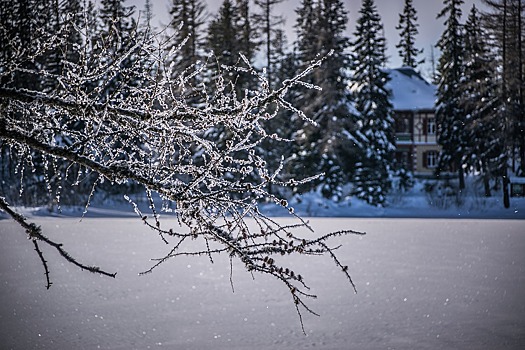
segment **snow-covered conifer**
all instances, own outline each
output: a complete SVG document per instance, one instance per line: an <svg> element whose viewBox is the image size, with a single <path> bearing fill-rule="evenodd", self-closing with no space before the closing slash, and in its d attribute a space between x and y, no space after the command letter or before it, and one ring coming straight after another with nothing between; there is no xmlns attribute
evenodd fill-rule
<svg viewBox="0 0 525 350"><path fill-rule="evenodd" d="M276 79L278 62L283 59L282 48L284 33L283 29L281 28L284 23L284 19L282 15L275 15L274 12L275 6L283 2L283 0L255 0L254 3L259 8L259 12L254 16L255 24L262 35L261 38L265 48L265 62L266 72L270 86L273 87Z"/></svg>
<svg viewBox="0 0 525 350"><path fill-rule="evenodd" d="M195 71L198 69L197 64L204 59L204 38L201 33L204 31L205 19L205 3L201 0L172 0L170 11L170 26L174 34L169 37L169 41L168 50L172 50L172 54L169 63L172 67L170 72L175 72L180 75L172 77L173 80L183 79L187 76L193 76L188 83L194 88L200 83L196 79ZM192 94L192 91L187 92Z"/></svg>
<svg viewBox="0 0 525 350"><path fill-rule="evenodd" d="M418 56L423 53L423 49L417 49L415 46L415 38L418 33L417 13L413 5L413 0L405 0L403 13L399 14L399 22L395 29L399 30L400 40L396 46L399 50L399 54L402 59L403 66L415 68L424 62L424 59L418 60Z"/></svg>
<svg viewBox="0 0 525 350"><path fill-rule="evenodd" d="M520 176L525 176L525 78L525 37L524 33L525 7L522 0L484 0L488 10L483 16L483 24L490 34L490 41L491 49L496 53L496 59L498 63L498 94L499 104L498 109L500 124L500 129L505 137L505 145L506 153L501 155L504 163L509 163L509 170L505 169L502 175L503 189L503 201L506 208L510 207L508 170Z"/></svg>
<svg viewBox="0 0 525 350"><path fill-rule="evenodd" d="M98 30L98 34L104 42L104 45L99 45L94 50L103 50L99 55L103 59L101 63L108 66L118 64L121 68L112 75L103 75L97 84L103 87L104 92L100 98L107 101L119 96L113 96L117 93L121 95L130 93L129 89L138 83L132 79L129 71L137 61L136 52L127 54L128 51L133 49L136 44L134 34L138 28L134 16L135 10L133 6L124 6L125 0L101 0L101 6L98 12L99 25Z"/></svg>
<svg viewBox="0 0 525 350"><path fill-rule="evenodd" d="M386 87L389 77L385 70L386 58L386 46L381 19L373 0L363 0L355 33L355 40L352 44L354 56L353 56L351 87L355 104L357 129L355 134L361 149L360 158L353 180L355 195L373 205L383 205L391 185L389 172L392 168L394 147L393 118L391 114L390 92Z"/></svg>
<svg viewBox="0 0 525 350"><path fill-rule="evenodd" d="M226 80L226 88L231 88L232 82L235 87L237 98L241 98L245 95L246 91L253 88L256 83L252 78L251 74L247 74L249 67L253 62L258 44L255 40L256 36L256 32L252 24L252 17L248 1L244 0L224 0L220 8L218 13L209 25L206 41L206 47L214 55L209 61L209 70L218 73L211 77L212 81L219 77Z"/></svg>
<svg viewBox="0 0 525 350"><path fill-rule="evenodd" d="M326 60L322 69L317 70L306 83L318 86L314 90L303 88L298 95L297 103L320 127L314 127L307 125L296 134L300 148L295 152L296 174L306 172L310 174L322 173L324 175L310 185L319 188L325 197L340 200L342 193L342 186L347 182L354 154L352 147L353 140L347 136L353 128L352 109L347 88L348 84L347 68L349 63L348 54L349 40L345 33L347 22L347 12L343 2L339 0L326 0L313 2L308 0L304 0L298 11L297 27L297 57L299 61L299 67L305 67L318 57L326 56Z"/></svg>
<svg viewBox="0 0 525 350"><path fill-rule="evenodd" d="M461 8L464 0L445 0L443 8L437 18L445 18L445 29L441 36L437 45L442 54L439 60L438 69L440 78L438 86L436 116L438 128L438 142L442 147L438 168L438 172L450 170L458 171L459 185L460 190L465 188L463 162L467 139L465 125L465 114L461 107L460 97L458 92L462 76L464 47L462 34L463 28L460 22L462 13Z"/></svg>
<svg viewBox="0 0 525 350"><path fill-rule="evenodd" d="M479 11L473 6L464 27L464 45L463 72L458 91L461 107L465 114L466 131L468 140L464 155L466 164L483 174L485 195L490 197L491 193L490 181L502 175L506 166L501 155L505 153L504 144L505 136L500 126L500 120L497 75L497 61L485 43L488 33L482 28Z"/></svg>

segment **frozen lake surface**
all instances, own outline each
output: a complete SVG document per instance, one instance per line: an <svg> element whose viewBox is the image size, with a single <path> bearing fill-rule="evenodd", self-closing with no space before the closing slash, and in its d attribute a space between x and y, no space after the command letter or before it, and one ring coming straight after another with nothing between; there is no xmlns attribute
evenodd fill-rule
<svg viewBox="0 0 525 350"><path fill-rule="evenodd" d="M152 265L149 259L162 256L170 249L135 218L106 218L86 219L34 217L48 236L65 244L65 248L82 262L118 272L116 280L81 271L64 261L53 251L44 247L54 285L46 291L42 266L23 230L11 220L0 220L0 349L312 349L525 349L525 220L433 219L311 219L317 234L342 229L362 230L368 233L365 237L351 236L334 241L334 245L343 244L338 252L343 264L347 264L359 292L353 293L343 276L327 258L311 257L295 257L291 262L310 283L312 291L320 297L309 304L321 317L303 313L306 336L302 333L291 297L284 286L264 276L255 275L255 281L238 263L234 265L234 294L230 285L229 262L226 256L217 258L212 265L207 257L172 259L147 276L137 276Z"/></svg>

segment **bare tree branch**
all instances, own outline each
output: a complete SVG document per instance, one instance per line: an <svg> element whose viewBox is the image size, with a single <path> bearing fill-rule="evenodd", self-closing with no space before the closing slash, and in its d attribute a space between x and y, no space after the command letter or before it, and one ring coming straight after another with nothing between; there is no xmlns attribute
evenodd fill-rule
<svg viewBox="0 0 525 350"><path fill-rule="evenodd" d="M153 219L147 217L130 198L126 197L142 222L170 246L164 256L153 260L153 266L142 274L148 273L172 258L183 256L207 256L213 264L216 254L229 254L231 274L234 259L238 260L248 272L266 274L278 280L289 290L304 332L301 311L316 314L304 301L315 296L306 283L307 273L301 274L287 266L282 257L289 255L329 255L337 267L341 269L355 291L355 286L345 266L327 242L335 237L361 233L349 230L330 233L317 237L307 223L294 213L287 201L267 189L272 186L294 186L317 178L282 180L278 177L283 168L283 161L274 169L270 169L261 148L264 140L290 141L266 132L265 123L276 116L279 110L284 109L307 121L314 122L284 99L287 90L296 85L305 85L303 78L322 63L322 58L274 91L270 90L266 78L249 65L242 71L253 75L258 84L241 98L219 77L204 84L198 89L189 83L201 73L195 66L195 72L172 72L164 41L155 36L130 38L136 42L118 54L111 51L107 40L89 36L88 30L82 31L83 43L78 62L65 62L59 75L37 68L22 68L28 62L61 45L60 36L52 37L29 57L24 50L15 52L8 62L0 62L6 69L0 71L0 79L8 80L17 74L39 78L53 78L59 83L57 88L49 91L4 84L0 88L0 141L18 155L19 177L25 176L24 166L44 171L48 193L55 193L58 201L63 189L49 184L51 177L68 178L71 166L79 167L77 177L93 174L96 178L91 184L86 210L97 187L104 181L120 184L131 183L144 189ZM39 240L56 249L63 258L84 270L112 277L116 275L94 266L84 265L71 256L57 243L43 235L39 227L11 209L6 200L0 197L0 207L26 230L44 267L48 289L51 285L48 264L38 244ZM258 206L264 200L284 209L297 221L293 224L284 225L260 212ZM172 204L179 227L167 227L161 217L167 213L156 207L153 194ZM195 92L195 102L176 92L185 89ZM186 248L189 240L202 241L202 249ZM117 76L122 77L111 92L106 91ZM235 75L237 67L230 67L226 71ZM145 62L133 61L138 57L146 57ZM73 189L81 182L78 178L73 183ZM127 60L134 62L128 66L123 66Z"/></svg>
<svg viewBox="0 0 525 350"><path fill-rule="evenodd" d="M67 251L63 249L61 243L57 243L42 234L42 231L40 227L33 223L29 223L26 218L11 209L4 197L0 197L0 209L4 211L25 229L28 236L34 243L35 249L44 266L47 283L45 288L49 289L52 283L50 282L48 265L38 245L37 241L41 241L56 249L62 257L72 264L77 266L83 270L114 278L117 273L110 273L95 266L89 266L81 263L71 256Z"/></svg>

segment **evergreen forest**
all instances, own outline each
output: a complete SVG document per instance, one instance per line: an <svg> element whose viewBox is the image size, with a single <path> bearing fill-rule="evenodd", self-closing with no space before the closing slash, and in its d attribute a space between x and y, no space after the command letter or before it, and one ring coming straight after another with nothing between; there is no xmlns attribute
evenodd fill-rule
<svg viewBox="0 0 525 350"><path fill-rule="evenodd" d="M257 124L264 136L250 147L269 172L256 171L240 162L220 174L231 181L248 178L265 184L266 197L255 198L259 201L269 201L315 191L328 200L339 201L352 195L376 206L386 206L395 178L403 177L408 187L414 174L396 163L395 114L390 99L388 64L383 24L374 0L362 0L359 7L349 9L343 0L302 0L296 11L295 42L288 41L284 29L285 20L275 9L283 0L223 0L217 13L209 14L204 0L169 0L171 23L162 29L153 21L153 1L147 0L143 9L128 6L125 0L19 0L0 2L0 125L5 112L31 126L31 111L13 108L12 96L30 91L51 100L66 90L79 89L97 106L116 108L118 101L146 101L145 94L151 93L151 109L176 111L184 104L185 113L173 113L173 118L193 126L192 118L210 104L222 109L257 97L260 91L276 91L286 104L267 104L256 113L269 115ZM482 178L486 196L501 195L508 207L510 176L525 176L525 56L524 5L521 0L483 0L487 10L482 11L474 6L464 17L461 10L462 0L444 0L442 10L435 16L446 25L437 45L441 53L430 80L437 86L436 111L438 142L442 149L434 176L438 179L445 174L453 174L461 191L465 186L465 177L471 175ZM101 191L108 198L143 191L136 181L105 181L94 172L56 157L51 159L30 147L13 147L10 138L0 134L0 195L13 204L33 206L84 205L94 191ZM396 45L404 66L419 70L425 55L416 45L419 22L412 0L406 0L398 22L399 41ZM130 134L103 141L120 151L110 155L115 162L133 159L145 146L143 140ZM202 132L203 138L226 150L237 136L226 119ZM65 131L52 142L63 147L79 147L70 136L86 127L84 121L72 121L65 117L54 128ZM155 98L154 81L170 80L171 101ZM189 147L183 155L188 167L207 161L197 149ZM139 49L146 40L162 42L163 53ZM77 85L67 83L73 74L81 75L83 71L92 73ZM357 23L348 23L348 11L358 13ZM161 63L155 58L158 53L168 58ZM23 61L14 60L22 54L29 58ZM60 44L47 47L48 39Z"/></svg>

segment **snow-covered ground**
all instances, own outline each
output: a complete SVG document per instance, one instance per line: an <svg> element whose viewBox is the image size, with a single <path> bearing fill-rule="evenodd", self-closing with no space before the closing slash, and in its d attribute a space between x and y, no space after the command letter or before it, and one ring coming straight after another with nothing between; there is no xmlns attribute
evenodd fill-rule
<svg viewBox="0 0 525 350"><path fill-rule="evenodd" d="M304 217L349 217L362 218L371 217L394 218L462 218L505 219L525 219L525 197L510 197L510 208L504 208L502 194L498 191L493 191L493 197L485 198L475 177L467 177L468 188L459 194L450 189L437 190L440 184L432 180L417 180L412 188L406 191L392 191L388 194L386 207L374 207L354 197L350 197L339 202L328 201L318 193L306 193L299 197L288 198L289 205L294 208L295 213ZM108 199L103 196L95 196L85 217L137 217L129 202L120 196ZM18 211L26 215L40 216L81 217L85 207L62 207L59 213L56 206L51 213L47 207L35 208L17 208ZM288 210L272 203L260 205L262 211L270 216L285 217L290 216ZM131 197L145 213L149 212L147 200L140 195ZM430 192L425 189L431 184L436 188ZM8 217L5 213L0 212L0 219ZM161 200L157 199L157 208L161 208Z"/></svg>
<svg viewBox="0 0 525 350"><path fill-rule="evenodd" d="M481 191L473 178L468 178L469 182L467 189L460 194L451 188L439 189L440 184L431 180L418 180L413 187L406 191L392 191L387 198L387 205L383 207L374 207L359 199L352 197L339 202L327 201L318 193L308 193L299 197L293 198L288 201L298 215L308 217L362 217L411 218L462 218L525 219L525 197L510 197L510 208L504 208L502 195L498 192L493 192L493 196L488 198L484 197ZM265 212L278 216L286 216L288 211L272 204L262 206ZM431 184L436 188L430 192L425 189Z"/></svg>
<svg viewBox="0 0 525 350"><path fill-rule="evenodd" d="M54 284L49 291L44 288L43 269L22 229L11 220L0 220L0 349L330 349L525 349L525 220L347 218L316 218L311 220L318 233L346 228L367 231L366 237L350 236L333 242L344 244L338 253L343 263L348 265L358 290L356 295L328 259L317 257L294 257L292 263L310 282L312 291L320 297L309 305L322 316L303 314L307 336L303 335L288 291L276 281L255 274L255 281L238 264L234 265L234 294L230 285L229 262L226 256L217 258L211 265L208 258L182 258L168 262L152 274L141 276L136 275L150 266L149 258L160 257L169 249L136 218L87 218L81 221L71 218L33 217L48 235L64 244L69 251L84 262L119 272L116 279L95 276L67 264L52 251L45 249Z"/></svg>

